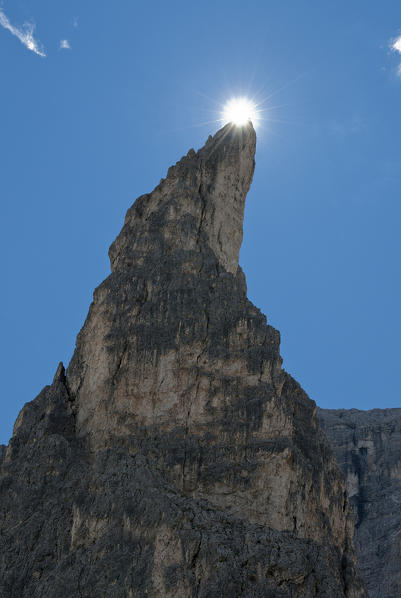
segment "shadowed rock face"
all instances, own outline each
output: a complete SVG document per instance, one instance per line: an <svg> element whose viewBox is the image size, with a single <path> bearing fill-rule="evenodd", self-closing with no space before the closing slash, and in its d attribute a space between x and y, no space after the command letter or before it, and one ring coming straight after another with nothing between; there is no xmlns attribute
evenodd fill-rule
<svg viewBox="0 0 401 598"><path fill-rule="evenodd" d="M401 409L375 409L370 411L348 410L320 410L318 415L346 479L351 506L355 514L356 523L355 542L361 571L371 598L399 598L401 592Z"/></svg>
<svg viewBox="0 0 401 598"><path fill-rule="evenodd" d="M140 197L128 211L123 229L110 249L112 274L96 289L86 322L78 336L76 350L67 371L60 365L52 384L21 411L1 466L0 507L2 598L14 596L191 597L287 597L314 596L355 598L366 595L356 569L352 542L353 528L344 481L316 419L315 405L281 366L278 332L266 324L265 316L247 300L245 278L238 264L245 198L254 173L255 133L251 124L241 129L226 125L197 154L191 149L151 194Z"/></svg>

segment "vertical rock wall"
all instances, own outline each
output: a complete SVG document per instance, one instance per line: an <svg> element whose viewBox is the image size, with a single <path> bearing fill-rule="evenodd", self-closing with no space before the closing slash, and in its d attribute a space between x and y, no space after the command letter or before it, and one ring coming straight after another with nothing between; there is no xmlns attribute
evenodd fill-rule
<svg viewBox="0 0 401 598"><path fill-rule="evenodd" d="M370 411L350 410L322 410L319 413L320 420L335 453L346 480L351 505L356 521L355 543L361 571L371 598L398 598L401 594L401 409L375 409Z"/></svg>

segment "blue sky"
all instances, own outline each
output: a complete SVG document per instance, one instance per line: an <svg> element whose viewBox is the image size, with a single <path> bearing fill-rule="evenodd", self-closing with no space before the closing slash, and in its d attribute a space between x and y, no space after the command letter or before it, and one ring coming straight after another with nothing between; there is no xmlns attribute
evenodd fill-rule
<svg viewBox="0 0 401 598"><path fill-rule="evenodd" d="M255 178L246 205L244 240L240 261L247 277L249 298L266 314L269 322L281 331L284 366L321 407L366 409L401 406L398 380L401 328L400 225L401 217L401 53L390 47L401 34L401 2L298 0L289 1L141 2L3 0L0 6L1 129L0 134L2 292L0 297L2 386L0 442L7 443L20 408L51 381L59 361L69 362L78 332L85 319L94 288L109 274L108 247L122 226L125 211L140 194L151 191L170 166L192 147L198 148L218 129L221 105L232 96L247 94L263 102L264 120L259 128Z"/></svg>

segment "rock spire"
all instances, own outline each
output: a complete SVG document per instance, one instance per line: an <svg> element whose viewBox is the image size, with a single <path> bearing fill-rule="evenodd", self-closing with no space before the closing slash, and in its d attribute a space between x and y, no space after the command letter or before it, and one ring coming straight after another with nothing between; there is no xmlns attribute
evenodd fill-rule
<svg viewBox="0 0 401 598"><path fill-rule="evenodd" d="M191 151L174 166L152 193L140 197L128 211L122 231L110 248L111 274L94 292L94 298L66 374L60 365L52 384L22 410L2 462L0 491L1 571L2 596L158 597L184 598L321 596L327 598L359 598L366 595L357 571L352 540L353 528L344 481L316 419L316 406L281 366L278 332L266 323L266 317L247 300L244 274L238 264L245 198L253 176L256 135L250 122L245 128L224 127L197 152Z"/></svg>

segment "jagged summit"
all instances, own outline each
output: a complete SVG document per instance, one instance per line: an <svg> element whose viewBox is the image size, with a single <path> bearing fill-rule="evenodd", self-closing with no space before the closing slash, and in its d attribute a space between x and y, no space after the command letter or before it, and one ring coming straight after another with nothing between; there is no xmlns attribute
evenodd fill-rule
<svg viewBox="0 0 401 598"><path fill-rule="evenodd" d="M138 261L160 259L166 254L173 251L199 249L206 244L212 249L222 266L234 275L237 271L240 247L242 242L245 199L252 180L255 165L256 133L250 123L242 128L229 124L220 130L196 153L192 150L168 170L167 178L163 180L152 193L141 196L127 212L123 229L111 247L109 253L112 271L123 270Z"/></svg>
<svg viewBox="0 0 401 598"><path fill-rule="evenodd" d="M110 249L112 273L94 292L94 298L66 374L61 364L51 385L21 411L0 469L0 595L4 598L17 596L190 598L289 597L361 598L365 593L357 571L352 540L353 528L344 481L316 419L316 406L281 366L278 332L266 323L266 317L247 300L245 278L238 264L244 204L254 170L255 134L251 123L241 130L226 125L197 152L192 151L168 171L167 178L150 193L139 198L128 211L123 228Z"/></svg>

